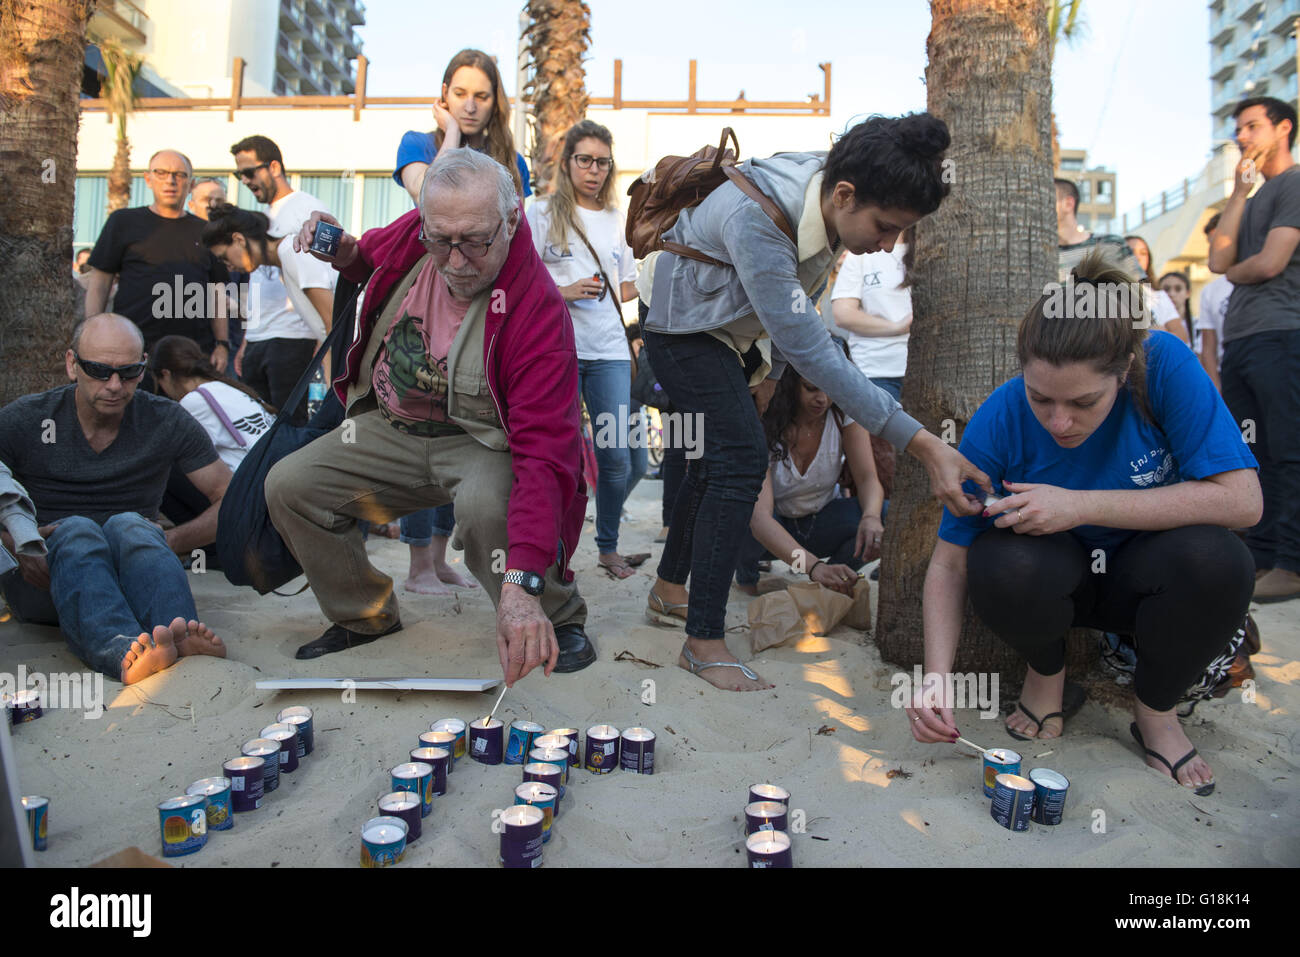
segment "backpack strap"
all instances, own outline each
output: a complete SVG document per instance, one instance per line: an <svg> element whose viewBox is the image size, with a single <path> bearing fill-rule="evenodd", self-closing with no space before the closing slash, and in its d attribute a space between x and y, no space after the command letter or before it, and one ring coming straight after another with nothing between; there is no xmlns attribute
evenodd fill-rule
<svg viewBox="0 0 1300 957"><path fill-rule="evenodd" d="M244 449L247 445L247 441L244 437L235 427L224 410L208 392L201 385L195 389L204 399L234 439L239 447Z"/></svg>
<svg viewBox="0 0 1300 957"><path fill-rule="evenodd" d="M732 164L728 164L721 167L730 182L737 186L746 196L754 200L784 235L795 245L797 254L797 238L785 215L776 203L754 185L752 181ZM694 249L673 241L662 241L662 249L676 255L713 265L726 265L720 261ZM730 132L730 127L724 133L725 144L725 133Z"/></svg>

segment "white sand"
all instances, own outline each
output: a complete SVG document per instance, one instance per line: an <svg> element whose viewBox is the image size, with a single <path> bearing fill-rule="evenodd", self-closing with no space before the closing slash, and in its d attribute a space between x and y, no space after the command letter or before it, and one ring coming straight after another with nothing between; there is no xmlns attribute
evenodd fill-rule
<svg viewBox="0 0 1300 957"><path fill-rule="evenodd" d="M743 866L743 809L749 784L768 781L787 787L807 829L793 836L795 866L899 865L1162 866L1293 865L1300 863L1300 789L1296 788L1300 660L1300 601L1256 607L1264 650L1252 660L1259 680L1256 699L1246 703L1239 692L1198 707L1187 732L1217 774L1217 792L1201 799L1145 767L1128 735L1129 714L1090 701L1057 741L1019 744L1006 736L999 721L958 713L962 733L983 745L1016 747L1031 766L1054 767L1072 781L1065 822L1014 834L993 823L980 788L980 762L962 747L914 743L903 715L890 706L891 673L872 645L847 628L765 652L753 665L778 688L748 695L719 692L675 667L682 633L647 624L642 613L658 556L660 483L647 480L634 493L619 547L656 555L635 577L615 583L598 570L590 522L575 561L600 661L577 675L529 676L507 694L498 716L531 718L547 727L644 724L658 734L655 775L574 773L544 866ZM285 706L304 703L315 710L316 750L255 812L238 815L234 830L211 833L206 849L171 861L180 866L357 866L360 828L388 787L388 776L434 719L450 716L471 720L491 707L496 695L362 691L348 704L335 692L275 693L253 688L259 678L298 676L499 676L491 606L478 590L453 599L400 593L405 631L354 651L298 663L292 653L327 627L311 594L260 597L212 573L192 578L200 615L229 645L229 659L190 658L130 689L106 681L107 711L96 721L65 709L14 729L21 792L51 797L49 849L36 858L44 866L83 866L130 845L161 854L156 804L213 774ZM463 758L403 865L496 866L497 836L491 829L492 810L509 806L522 773L514 766L485 767ZM84 671L56 630L8 623L0 626L0 670ZM381 539L370 544L372 559L401 583L407 546ZM746 658L746 599L733 592L731 648ZM660 668L613 660L624 649ZM654 704L641 702L646 680L653 681Z"/></svg>

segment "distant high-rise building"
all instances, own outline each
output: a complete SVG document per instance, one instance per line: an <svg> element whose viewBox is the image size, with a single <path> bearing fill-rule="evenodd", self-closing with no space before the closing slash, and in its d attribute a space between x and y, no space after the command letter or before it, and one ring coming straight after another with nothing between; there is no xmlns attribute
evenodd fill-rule
<svg viewBox="0 0 1300 957"><path fill-rule="evenodd" d="M1212 136L1215 149L1234 138L1235 126L1232 113L1237 103L1249 96L1268 95L1294 104L1297 99L1297 50L1294 29L1300 14L1300 0L1210 0L1209 17Z"/></svg>
<svg viewBox="0 0 1300 957"><path fill-rule="evenodd" d="M140 86L141 95L172 95L204 98L229 96L235 57L244 59L243 94L250 96L289 95L346 95L355 91L355 59L363 48L353 29L365 22L364 5L358 0L204 0L203 4L165 0L100 0L89 24L90 45L87 50L87 84L92 86L101 61L95 41L112 35L146 60Z"/></svg>

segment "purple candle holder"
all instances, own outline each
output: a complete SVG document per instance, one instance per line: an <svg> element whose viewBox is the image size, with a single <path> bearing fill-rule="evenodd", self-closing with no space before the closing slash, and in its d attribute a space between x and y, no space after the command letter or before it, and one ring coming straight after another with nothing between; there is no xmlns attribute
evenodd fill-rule
<svg viewBox="0 0 1300 957"><path fill-rule="evenodd" d="M560 792L562 785L562 771L553 764L534 761L523 766L523 779L524 783L535 782L547 784L555 788L557 792L557 798L555 808L555 816L558 817L560 813Z"/></svg>
<svg viewBox="0 0 1300 957"><path fill-rule="evenodd" d="M790 801L790 794L786 789L772 784L757 784L751 786L747 803L766 801L774 801L784 804L788 809Z"/></svg>
<svg viewBox="0 0 1300 957"><path fill-rule="evenodd" d="M567 749L570 755L569 760L570 766L577 766L581 763L580 740L580 731L575 728L562 728L548 731L546 735L562 735L568 742Z"/></svg>
<svg viewBox="0 0 1300 957"><path fill-rule="evenodd" d="M231 796L232 810L237 813L251 811L260 807L264 792L264 766L266 762L263 758L254 756L244 756L226 761L223 765L223 776L231 779Z"/></svg>
<svg viewBox="0 0 1300 957"><path fill-rule="evenodd" d="M750 835L746 840L747 863L750 868L793 868L790 836L785 831L761 831Z"/></svg>
<svg viewBox="0 0 1300 957"><path fill-rule="evenodd" d="M620 742L620 769L635 773L654 774L654 757L656 738L655 733L641 726L623 730Z"/></svg>
<svg viewBox="0 0 1300 957"><path fill-rule="evenodd" d="M466 724L461 718L444 718L434 722L430 727L431 732L450 732L456 737L452 755L453 763L457 762L467 754L467 729Z"/></svg>
<svg viewBox="0 0 1300 957"><path fill-rule="evenodd" d="M450 758L447 768L447 774L453 773L456 761L455 750L457 746L463 746L453 731L442 730L424 732L419 737L419 747L429 747L440 748L448 751Z"/></svg>
<svg viewBox="0 0 1300 957"><path fill-rule="evenodd" d="M586 733L586 742L584 766L588 771L599 774L608 774L617 767L619 759L618 754L620 735L619 729L607 724L590 727Z"/></svg>
<svg viewBox="0 0 1300 957"><path fill-rule="evenodd" d="M263 787L264 793L268 793L278 788L280 767L280 742L266 738L261 737L252 739L244 744L241 749L241 755L263 758L264 783Z"/></svg>
<svg viewBox="0 0 1300 957"><path fill-rule="evenodd" d="M277 716L277 722L289 724L295 726L299 733L299 743L298 756L301 758L311 754L314 749L314 732L313 713L311 708L304 706L293 706L281 710Z"/></svg>
<svg viewBox="0 0 1300 957"><path fill-rule="evenodd" d="M469 754L472 759L486 765L497 765L503 763L504 747L504 723L499 719L494 718L485 722L485 719L477 719L469 724Z"/></svg>
<svg viewBox="0 0 1300 957"><path fill-rule="evenodd" d="M429 764L433 768L432 793L437 797L444 796L448 789L448 778L453 762L451 758L449 747L441 747L425 745L410 751L411 760Z"/></svg>
<svg viewBox="0 0 1300 957"><path fill-rule="evenodd" d="M403 821L408 828L407 841L412 843L421 836L422 803L417 794L409 791L393 791L378 798L378 808L380 815L394 817Z"/></svg>
<svg viewBox="0 0 1300 957"><path fill-rule="evenodd" d="M280 770L284 773L291 773L299 767L299 737L296 725L284 723L274 723L262 729L259 736L280 742Z"/></svg>
<svg viewBox="0 0 1300 957"><path fill-rule="evenodd" d="M505 868L532 868L541 866L544 814L541 808L529 805L516 805L504 810L499 818L504 828L500 840L500 860Z"/></svg>
<svg viewBox="0 0 1300 957"><path fill-rule="evenodd" d="M751 835L759 831L788 831L788 810L785 805L775 801L759 801L751 803L745 807L746 827L746 835Z"/></svg>

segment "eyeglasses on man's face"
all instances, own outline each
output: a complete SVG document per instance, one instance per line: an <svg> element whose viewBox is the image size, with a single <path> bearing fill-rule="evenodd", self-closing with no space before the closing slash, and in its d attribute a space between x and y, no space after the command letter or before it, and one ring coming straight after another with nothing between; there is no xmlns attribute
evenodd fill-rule
<svg viewBox="0 0 1300 957"><path fill-rule="evenodd" d="M125 382L131 381L139 378L143 375L147 367L147 361L142 361L124 366L114 366L84 359L74 352L75 361L89 377L102 381L109 381L115 373Z"/></svg>
<svg viewBox="0 0 1300 957"><path fill-rule="evenodd" d="M258 170L264 169L269 167L269 162L266 162L235 170L235 175L241 179L246 180L251 180Z"/></svg>
<svg viewBox="0 0 1300 957"><path fill-rule="evenodd" d="M465 240L453 242L444 238L426 236L425 227L422 220L419 236L419 240L426 250L431 254L441 258L449 257L453 249L457 249L468 259L479 259L486 255L504 224L502 219L488 240Z"/></svg>
<svg viewBox="0 0 1300 957"><path fill-rule="evenodd" d="M576 154L571 157L580 169L589 169L594 162L599 171L608 171L612 166L612 157L595 157L585 154Z"/></svg>
<svg viewBox="0 0 1300 957"><path fill-rule="evenodd" d="M184 182L188 180L191 175L188 171L176 170L153 169L149 171L154 179L179 182Z"/></svg>

